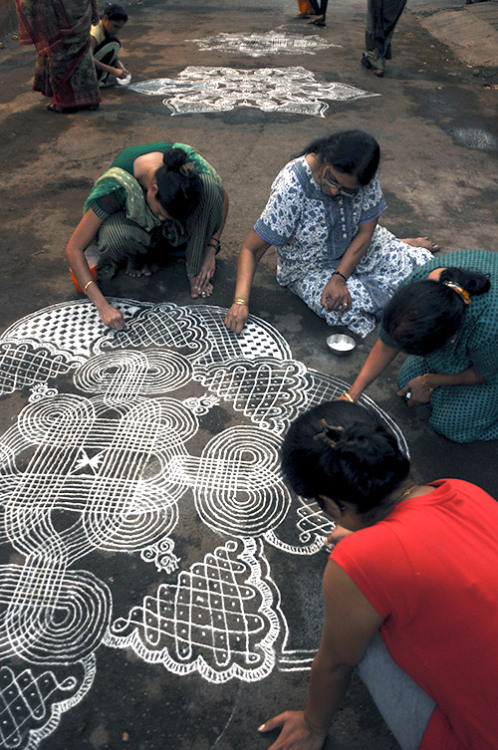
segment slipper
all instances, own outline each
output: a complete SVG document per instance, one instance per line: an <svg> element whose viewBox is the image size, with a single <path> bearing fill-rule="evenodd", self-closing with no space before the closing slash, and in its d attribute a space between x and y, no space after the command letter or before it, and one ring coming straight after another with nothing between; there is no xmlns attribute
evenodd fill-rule
<svg viewBox="0 0 498 750"><path fill-rule="evenodd" d="M323 15L322 14L316 15L310 16L312 19L312 20L308 22L311 24L316 24L320 21L323 21L324 19Z"/></svg>
<svg viewBox="0 0 498 750"><path fill-rule="evenodd" d="M66 114L71 110L68 110L57 105L52 102L46 106L46 111L62 114Z"/></svg>
<svg viewBox="0 0 498 750"><path fill-rule="evenodd" d="M91 111L96 111L99 107L99 103L95 104L70 108L62 107L52 102L46 106L47 111L62 114L68 114L84 110Z"/></svg>
<svg viewBox="0 0 498 750"><path fill-rule="evenodd" d="M361 58L361 64L367 69L372 69L374 73L377 77L384 77L384 70L381 68L377 68L372 64L364 52Z"/></svg>
<svg viewBox="0 0 498 750"><path fill-rule="evenodd" d="M319 27L326 27L326 22L323 20L314 20L316 21L312 21L311 23Z"/></svg>
<svg viewBox="0 0 498 750"><path fill-rule="evenodd" d="M367 69L372 69L373 66L367 56L363 53L361 59L361 64Z"/></svg>

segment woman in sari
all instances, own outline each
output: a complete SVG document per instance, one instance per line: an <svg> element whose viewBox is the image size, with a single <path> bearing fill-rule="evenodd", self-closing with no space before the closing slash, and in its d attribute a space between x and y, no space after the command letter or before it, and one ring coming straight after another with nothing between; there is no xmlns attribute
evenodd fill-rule
<svg viewBox="0 0 498 750"><path fill-rule="evenodd" d="M90 42L90 30L92 22L98 22L96 2L90 0L16 0L20 39L22 45L34 44L37 52L33 89L52 99L47 109L54 112L67 113L83 109L96 109L100 101L97 78L92 58Z"/></svg>

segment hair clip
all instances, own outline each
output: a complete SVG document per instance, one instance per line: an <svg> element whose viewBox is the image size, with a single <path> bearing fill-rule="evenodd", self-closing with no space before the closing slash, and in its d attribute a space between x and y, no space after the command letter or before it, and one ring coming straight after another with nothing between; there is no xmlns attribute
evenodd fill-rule
<svg viewBox="0 0 498 750"><path fill-rule="evenodd" d="M455 283L456 282L450 281L446 281L446 280L441 283L450 288L458 294L466 305L470 304L471 298L468 292L460 286Z"/></svg>
<svg viewBox="0 0 498 750"><path fill-rule="evenodd" d="M335 431L340 433L344 428L343 426L337 426L328 424L325 419L321 419L320 422L321 430L313 436L313 440L321 440L330 446L330 447L335 448L338 440L333 440L328 433L331 431Z"/></svg>

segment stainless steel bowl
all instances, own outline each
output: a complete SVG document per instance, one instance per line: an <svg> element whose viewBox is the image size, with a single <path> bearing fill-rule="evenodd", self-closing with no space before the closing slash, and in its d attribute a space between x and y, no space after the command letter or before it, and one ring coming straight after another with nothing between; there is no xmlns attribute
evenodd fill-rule
<svg viewBox="0 0 498 750"><path fill-rule="evenodd" d="M121 86L125 86L129 85L132 79L132 74L128 74L124 79L116 78L116 82Z"/></svg>
<svg viewBox="0 0 498 750"><path fill-rule="evenodd" d="M333 334L328 336L326 340L327 345L332 352L337 356L345 356L351 354L356 347L356 343L353 338L345 334Z"/></svg>

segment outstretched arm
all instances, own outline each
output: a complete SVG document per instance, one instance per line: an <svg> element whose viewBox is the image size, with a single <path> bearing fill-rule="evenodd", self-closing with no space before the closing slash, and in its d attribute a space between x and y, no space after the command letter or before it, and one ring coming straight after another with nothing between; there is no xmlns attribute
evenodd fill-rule
<svg viewBox="0 0 498 750"><path fill-rule="evenodd" d="M93 279L86 259L84 254L86 249L97 234L99 229L103 222L90 208L86 212L73 233L66 248L66 258L74 275L84 292L95 305L102 321L107 326L120 330L126 327L122 313L107 302L97 284Z"/></svg>
<svg viewBox="0 0 498 750"><path fill-rule="evenodd" d="M400 350L387 345L379 338L374 345L363 366L353 384L348 391L349 396L355 401L359 399L363 392L388 366L394 359Z"/></svg>
<svg viewBox="0 0 498 750"><path fill-rule="evenodd" d="M312 666L308 700L304 711L286 712L271 719L260 727L258 731L265 732L281 727L280 735L268 750L319 750L322 746L334 715L344 698L353 668L361 659L369 643L382 623L382 619L363 594L344 571L330 559L324 574L323 589L325 615L320 646Z"/></svg>
<svg viewBox="0 0 498 750"><path fill-rule="evenodd" d="M247 321L249 311L248 307L251 287L254 275L259 262L270 246L270 243L265 242L253 229L244 242L239 255L237 270L237 278L234 299L238 302L234 302L230 308L225 318L225 324L232 331L238 334L242 331Z"/></svg>

